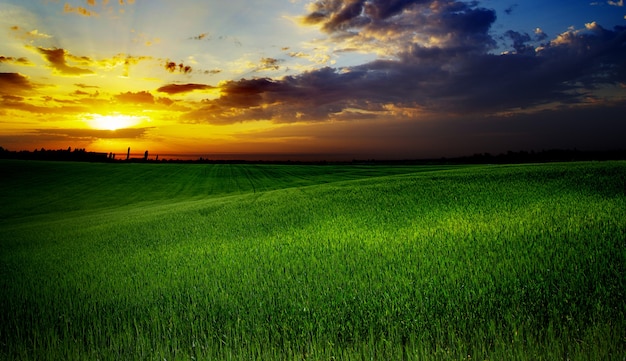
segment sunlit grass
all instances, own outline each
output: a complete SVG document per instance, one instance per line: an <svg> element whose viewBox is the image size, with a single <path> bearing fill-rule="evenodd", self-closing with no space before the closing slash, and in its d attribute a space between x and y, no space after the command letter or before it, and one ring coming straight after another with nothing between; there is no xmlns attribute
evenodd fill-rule
<svg viewBox="0 0 626 361"><path fill-rule="evenodd" d="M14 203L15 214L0 222L0 359L168 359L349 359L531 359L622 359L626 354L625 310L626 163L612 162L471 168L430 172L424 168L335 167L217 166L206 167L62 164L70 178L47 175L41 185L47 192L57 189L55 197L38 193L36 181L23 185L4 179L13 194L22 192L29 206ZM17 178L45 173L50 163L8 163L1 164ZM109 184L113 192L89 191L96 175ZM124 198L123 187L143 190ZM40 204L25 194L30 191L43 199ZM119 185L110 180L126 177ZM1 212L12 213L8 203Z"/></svg>

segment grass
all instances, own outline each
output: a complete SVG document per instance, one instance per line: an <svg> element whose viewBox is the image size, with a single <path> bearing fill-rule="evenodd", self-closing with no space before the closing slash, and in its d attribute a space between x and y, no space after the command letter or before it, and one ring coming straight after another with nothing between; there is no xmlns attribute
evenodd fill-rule
<svg viewBox="0 0 626 361"><path fill-rule="evenodd" d="M626 355L626 162L617 162L435 168L421 167L339 166L75 164L3 161L0 197L0 290L0 359L80 360L85 359L111 360L270 359L301 360L429 359L586 360L624 359Z"/></svg>

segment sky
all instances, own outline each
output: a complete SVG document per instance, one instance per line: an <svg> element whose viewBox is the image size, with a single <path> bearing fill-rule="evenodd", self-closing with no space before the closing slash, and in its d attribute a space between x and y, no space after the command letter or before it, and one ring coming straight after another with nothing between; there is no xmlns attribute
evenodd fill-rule
<svg viewBox="0 0 626 361"><path fill-rule="evenodd" d="M333 160L360 159L408 159L553 149L606 150L626 147L626 8L623 1L492 0L476 1L438 0L231 0L227 1L173 0L0 0L0 147L11 150L84 148L124 156L129 146L134 154L173 158L186 156L211 158Z"/></svg>

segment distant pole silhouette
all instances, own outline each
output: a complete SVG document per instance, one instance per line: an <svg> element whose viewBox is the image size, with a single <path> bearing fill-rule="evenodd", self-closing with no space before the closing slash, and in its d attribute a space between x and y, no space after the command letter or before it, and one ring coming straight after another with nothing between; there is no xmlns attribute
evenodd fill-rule
<svg viewBox="0 0 626 361"><path fill-rule="evenodd" d="M127 156L126 160L129 160L130 154L130 147L128 147Z"/></svg>
<svg viewBox="0 0 626 361"><path fill-rule="evenodd" d="M148 158L148 150L146 150L144 154L144 160L145 162Z"/></svg>

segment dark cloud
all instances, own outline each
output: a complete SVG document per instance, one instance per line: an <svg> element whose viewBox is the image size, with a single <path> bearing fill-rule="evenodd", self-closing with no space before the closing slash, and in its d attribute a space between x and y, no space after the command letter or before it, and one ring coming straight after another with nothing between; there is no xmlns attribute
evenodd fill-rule
<svg viewBox="0 0 626 361"><path fill-rule="evenodd" d="M169 60L165 62L164 67L167 71L171 73L178 72L182 73L187 74L192 72L192 67L181 63L178 64Z"/></svg>
<svg viewBox="0 0 626 361"><path fill-rule="evenodd" d="M468 35L472 36L476 34L482 35L485 39L489 39L487 33L496 19L495 11L490 9L478 8L472 8L468 6L464 6L454 11L449 11L442 14L441 19L444 20L442 29L448 32L450 31L454 34L464 37Z"/></svg>
<svg viewBox="0 0 626 361"><path fill-rule="evenodd" d="M258 106L265 103L271 103L267 96L285 87L283 83L274 81L268 78L257 78L248 80L244 79L237 81L229 81L221 87L222 96L219 100L220 105L241 108Z"/></svg>
<svg viewBox="0 0 626 361"><path fill-rule="evenodd" d="M203 90L215 88L212 86L204 84L199 84L189 83L187 84L169 84L161 87L156 90L163 93L176 94L190 92L197 90Z"/></svg>
<svg viewBox="0 0 626 361"><path fill-rule="evenodd" d="M49 62L52 67L60 73L66 75L76 75L93 74L93 71L77 67L69 66L67 63L67 59L68 57L75 61L80 61L87 62L90 60L85 57L80 58L78 57L74 57L67 53L66 50L56 48L52 49L40 48L36 48L45 58Z"/></svg>
<svg viewBox="0 0 626 361"><path fill-rule="evenodd" d="M320 0L310 4L311 12L303 18L305 23L314 24L321 24L323 29L328 32L364 27L370 24L386 20L394 16L413 9L418 6L430 3L437 4L437 2L426 0L372 0L368 1L364 0L338 0L330 1Z"/></svg>
<svg viewBox="0 0 626 361"><path fill-rule="evenodd" d="M483 31L495 21L495 11L478 7L477 1L464 2L449 0L444 1L428 0L340 0L330 1L320 0L311 4L312 12L304 17L304 23L321 24L324 31L331 32L348 30L381 29L385 28L394 30L397 23L406 24L409 19L427 21L412 23L415 30L426 27L434 28L435 23L443 31L456 28L471 31Z"/></svg>
<svg viewBox="0 0 626 361"><path fill-rule="evenodd" d="M260 64L257 70L257 71L278 70L280 67L281 60L273 58L262 58L260 62Z"/></svg>
<svg viewBox="0 0 626 361"><path fill-rule="evenodd" d="M207 70L203 71L203 73L209 75L213 75L221 73L223 71L220 69L214 69L212 70Z"/></svg>
<svg viewBox="0 0 626 361"><path fill-rule="evenodd" d="M20 94L32 90L34 86L27 77L18 73L0 73L0 94L5 94L9 95L14 94Z"/></svg>
<svg viewBox="0 0 626 361"><path fill-rule="evenodd" d="M582 102L587 92L603 84L613 85L626 81L626 65L622 60L626 55L626 28L617 28L612 32L595 25L589 25L587 31L571 31L536 49L526 46L527 37L519 33L509 33L517 42L518 52L501 55L461 51L457 48L427 48L415 46L398 61L380 61L367 64L357 68L362 71L375 72L383 75L378 83L387 96L393 94L437 111L474 112L492 112L506 109L532 107L540 104ZM401 95L400 89L406 90Z"/></svg>
<svg viewBox="0 0 626 361"><path fill-rule="evenodd" d="M535 49L532 45L527 44L532 40L530 35L526 33L520 33L512 30L508 30L504 35L509 38L513 41L513 47L518 54L530 53L534 53Z"/></svg>
<svg viewBox="0 0 626 361"><path fill-rule="evenodd" d="M536 28L534 34L535 32L535 40L538 41L543 41L547 39L548 39L548 35L540 28Z"/></svg>
<svg viewBox="0 0 626 361"><path fill-rule="evenodd" d="M232 81L221 86L221 98L205 101L201 108L187 114L183 119L223 124L258 119L269 119L276 122L317 121L350 118L351 111L357 119L364 114L378 114L381 118L392 115L415 117L420 111L390 113L389 106L448 114L492 114L547 105L569 106L602 100L590 96L594 90L604 86L618 86L626 83L626 30L623 26L610 31L593 22L581 30L571 30L558 36L552 41L534 47L530 45L532 37L527 34L513 31L507 32L507 37L513 41L513 51L502 55L490 53L477 39L489 39L489 25L494 19L491 12L448 1L444 6L455 11L438 15L451 33L446 39L458 39L428 46L410 42L391 60L379 60L360 65L338 69L324 68L275 80L263 78Z"/></svg>
<svg viewBox="0 0 626 361"><path fill-rule="evenodd" d="M121 93L115 96L116 100L123 103L146 104L152 104L156 101L154 97L149 91L141 91L139 92L129 92Z"/></svg>
<svg viewBox="0 0 626 361"><path fill-rule="evenodd" d="M220 87L221 97L213 100L206 100L201 109L189 113L182 118L191 121L205 121L217 124L226 124L257 119L270 119L277 122L314 121L324 121L336 116L347 108L356 107L360 109L368 108L369 95L368 90L360 87L377 84L374 78L367 80L367 75L359 71L340 73L329 67L295 76L288 76L280 80L274 80L267 78L245 79L227 82Z"/></svg>
<svg viewBox="0 0 626 361"><path fill-rule="evenodd" d="M193 36L188 39L195 40L210 40L211 38L211 37L210 33L201 33L201 34L194 36Z"/></svg>
<svg viewBox="0 0 626 361"><path fill-rule="evenodd" d="M451 0L371 1L338 1L317 1L311 5L312 12L303 18L304 24L317 24L336 41L349 41L350 47L358 50L359 46L367 46L378 51L386 49L393 54L417 42L422 45L429 43L438 47L453 47L482 52L494 49L497 44L488 32L496 19L495 10L478 7L478 2L464 2Z"/></svg>
<svg viewBox="0 0 626 361"><path fill-rule="evenodd" d="M176 71L177 67L177 64L174 62L167 61L164 66L167 71L172 72Z"/></svg>
<svg viewBox="0 0 626 361"><path fill-rule="evenodd" d="M503 11L508 15L511 15L515 9L516 8L518 7L518 4L514 4L510 6Z"/></svg>

